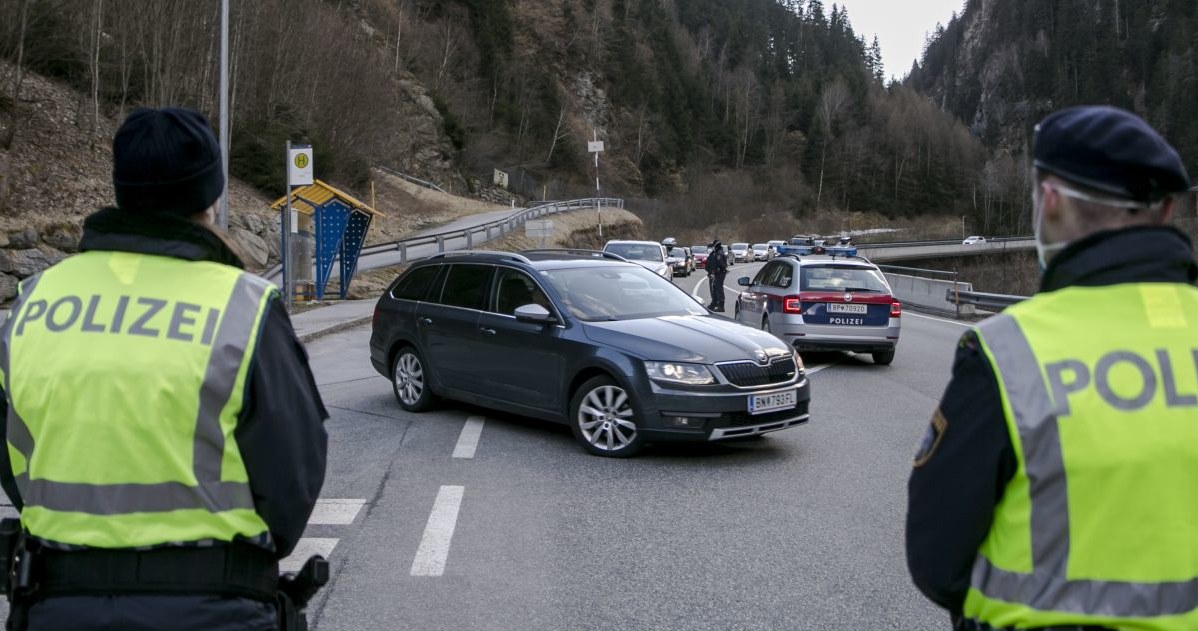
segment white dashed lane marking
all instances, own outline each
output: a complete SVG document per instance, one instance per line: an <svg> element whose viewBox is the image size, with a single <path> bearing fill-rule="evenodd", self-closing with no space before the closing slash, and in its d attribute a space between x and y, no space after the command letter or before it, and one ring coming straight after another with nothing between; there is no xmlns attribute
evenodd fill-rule
<svg viewBox="0 0 1198 631"><path fill-rule="evenodd" d="M477 416L473 416L468 418L463 427L452 455L453 458L473 458L480 440L485 421L485 417Z"/></svg>
<svg viewBox="0 0 1198 631"><path fill-rule="evenodd" d="M311 525L345 525L352 524L358 513L365 504L365 499L319 499L308 522Z"/></svg>
<svg viewBox="0 0 1198 631"><path fill-rule="evenodd" d="M279 566L280 572L297 572L311 556L319 554L326 559L330 558L333 551L339 540L338 538L327 538L305 537L300 539L291 555L280 561Z"/></svg>
<svg viewBox="0 0 1198 631"><path fill-rule="evenodd" d="M457 519L464 493L464 486L445 485L440 487L410 571L411 576L440 577L444 572Z"/></svg>
<svg viewBox="0 0 1198 631"><path fill-rule="evenodd" d="M363 499L318 499L308 522L308 526L343 526L352 524L367 501ZM317 554L329 559L340 538L336 537L302 537L291 554L280 562L280 572L294 572L299 570L310 556Z"/></svg>

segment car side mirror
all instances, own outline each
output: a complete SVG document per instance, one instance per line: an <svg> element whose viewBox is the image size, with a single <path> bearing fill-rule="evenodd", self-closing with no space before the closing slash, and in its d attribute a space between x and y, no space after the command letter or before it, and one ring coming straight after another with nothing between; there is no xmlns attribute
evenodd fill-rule
<svg viewBox="0 0 1198 631"><path fill-rule="evenodd" d="M555 322L554 316L544 307L538 304L533 303L517 307L514 313L517 321L538 324L549 324Z"/></svg>
<svg viewBox="0 0 1198 631"><path fill-rule="evenodd" d="M742 277L738 279L738 285L742 286L747 287L751 286L751 281L749 277Z"/></svg>

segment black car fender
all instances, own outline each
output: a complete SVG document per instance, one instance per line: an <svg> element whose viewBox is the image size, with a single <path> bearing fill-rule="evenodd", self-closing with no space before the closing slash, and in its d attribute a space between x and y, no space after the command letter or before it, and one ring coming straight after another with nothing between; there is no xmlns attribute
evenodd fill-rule
<svg viewBox="0 0 1198 631"><path fill-rule="evenodd" d="M649 391L648 378L644 371L642 360L635 359L620 351L609 348L601 348L570 366L567 374L571 375L566 389L564 417L569 421L570 412L569 405L578 388L589 379L600 375L609 377L633 396L634 400L644 408L649 403L642 394Z"/></svg>

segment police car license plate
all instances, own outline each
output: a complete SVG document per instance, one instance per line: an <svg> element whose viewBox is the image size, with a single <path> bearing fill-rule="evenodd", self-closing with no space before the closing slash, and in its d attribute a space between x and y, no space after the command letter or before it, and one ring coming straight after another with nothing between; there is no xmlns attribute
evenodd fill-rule
<svg viewBox="0 0 1198 631"><path fill-rule="evenodd" d="M827 303L826 307L829 313L867 314L868 310L867 304L853 304Z"/></svg>
<svg viewBox="0 0 1198 631"><path fill-rule="evenodd" d="M787 391L761 395L752 395L748 397L748 410L750 414L760 414L787 408L794 407L797 401L797 390L789 390Z"/></svg>

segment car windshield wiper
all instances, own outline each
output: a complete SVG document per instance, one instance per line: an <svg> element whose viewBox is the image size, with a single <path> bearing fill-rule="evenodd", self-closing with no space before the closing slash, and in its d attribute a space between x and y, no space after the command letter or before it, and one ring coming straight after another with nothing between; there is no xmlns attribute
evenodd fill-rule
<svg viewBox="0 0 1198 631"><path fill-rule="evenodd" d="M881 290L869 288L852 287L848 287L843 290L849 292L864 292L877 293L881 291Z"/></svg>

